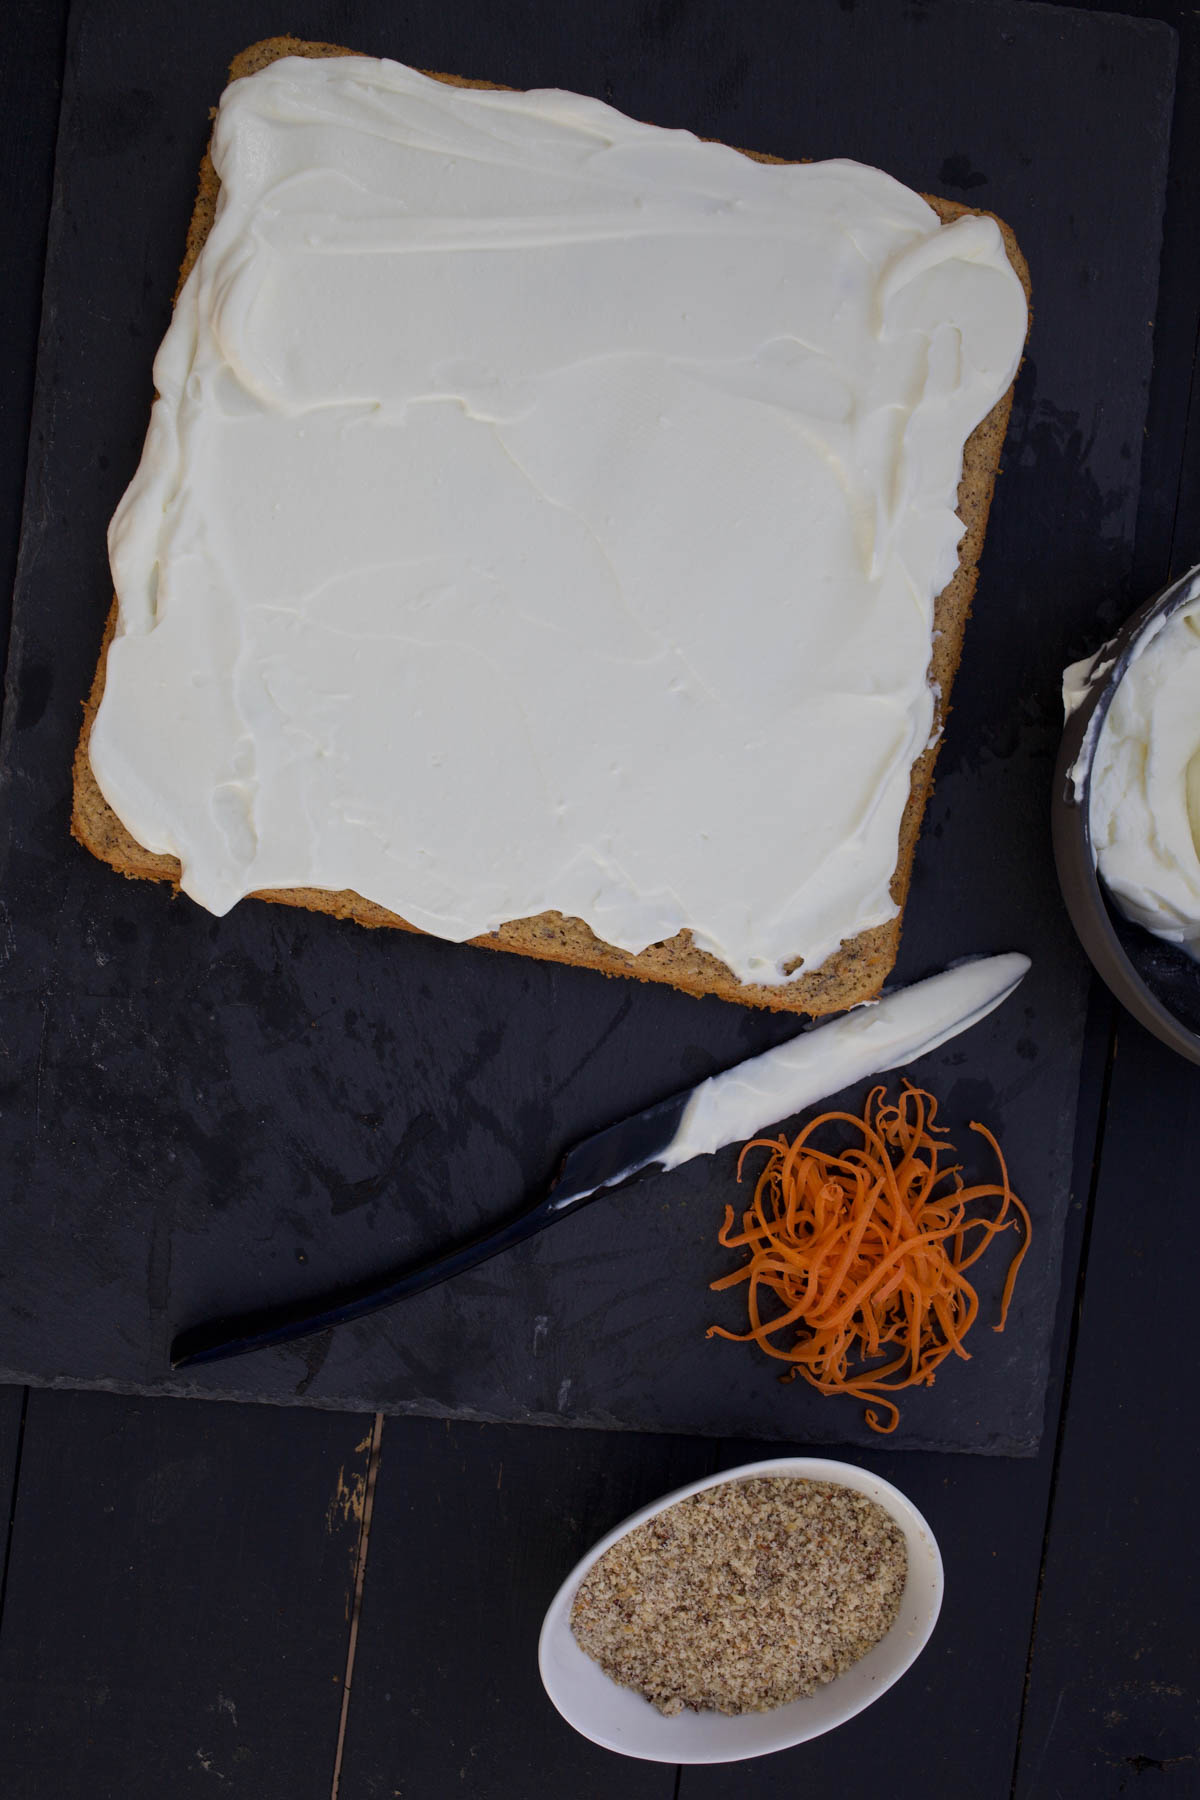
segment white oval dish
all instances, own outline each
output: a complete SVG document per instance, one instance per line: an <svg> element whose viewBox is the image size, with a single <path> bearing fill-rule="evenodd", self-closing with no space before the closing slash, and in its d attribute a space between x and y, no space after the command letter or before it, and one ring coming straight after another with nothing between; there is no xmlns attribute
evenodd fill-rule
<svg viewBox="0 0 1200 1800"><path fill-rule="evenodd" d="M906 1497L889 1483L852 1464L826 1459L785 1457L741 1465L681 1487L624 1520L589 1549L561 1585L546 1614L539 1640L539 1668L548 1697L568 1723L593 1742L621 1754L666 1763L697 1764L737 1761L787 1748L822 1734L862 1711L905 1674L929 1639L941 1608L944 1574L939 1550L927 1522ZM788 1476L836 1483L859 1491L884 1508L904 1531L909 1569L897 1621L877 1646L844 1674L811 1695L766 1712L733 1715L687 1711L667 1717L637 1693L612 1681L578 1645L570 1626L571 1607L580 1583L599 1558L629 1531L690 1496L725 1483L761 1476Z"/></svg>

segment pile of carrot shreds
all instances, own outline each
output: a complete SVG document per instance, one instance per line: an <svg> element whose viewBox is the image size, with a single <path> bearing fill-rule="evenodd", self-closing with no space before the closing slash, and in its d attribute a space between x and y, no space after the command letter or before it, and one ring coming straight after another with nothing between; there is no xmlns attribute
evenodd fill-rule
<svg viewBox="0 0 1200 1800"><path fill-rule="evenodd" d="M718 1291L747 1282L750 1331L738 1334L713 1325L707 1334L757 1344L769 1355L792 1365L782 1380L801 1376L821 1393L852 1395L867 1403L866 1423L881 1434L895 1430L900 1412L890 1393L907 1387L932 1384L939 1365L951 1354L970 1360L963 1342L979 1314L979 1298L965 1274L998 1235L1023 1222L1023 1238L1007 1272L996 1331L1003 1331L1016 1277L1032 1236L1029 1214L1010 1187L1006 1162L992 1133L978 1122L970 1126L990 1144L999 1165L999 1183L964 1186L944 1129L936 1123L937 1103L930 1094L905 1082L894 1103L881 1085L870 1092L862 1116L830 1111L811 1121L795 1139L754 1139L741 1151L738 1178L750 1153L765 1149L768 1157L738 1231L731 1206L718 1239L725 1248L750 1250L750 1260L711 1286ZM828 1126L848 1125L862 1142L836 1152L816 1148L812 1140ZM980 1202L999 1201L981 1214ZM764 1317L764 1301L777 1307Z"/></svg>

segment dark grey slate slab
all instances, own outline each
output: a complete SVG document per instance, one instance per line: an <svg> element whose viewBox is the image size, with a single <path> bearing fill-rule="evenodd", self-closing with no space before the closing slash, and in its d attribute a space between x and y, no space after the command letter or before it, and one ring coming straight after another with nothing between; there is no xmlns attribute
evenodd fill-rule
<svg viewBox="0 0 1200 1800"><path fill-rule="evenodd" d="M111 8L84 1L74 11L68 55L29 492L11 652L3 754L5 1266L14 1272L0 1303L0 1371L37 1381L819 1441L865 1441L856 1408L780 1387L754 1353L703 1339L717 1308L706 1287L729 1263L713 1242L733 1181L731 1153L613 1198L477 1275L337 1338L171 1381L165 1345L181 1323L354 1276L442 1242L517 1203L575 1137L787 1034L790 1025L733 1007L249 904L222 922L96 865L66 838L70 753L108 602L103 527L136 460L210 106L231 53L278 22L258 5ZM1059 1267L1087 974L1054 892L1044 819L1062 664L1128 605L1174 71L1174 35L1159 25L994 0L968 5L641 8L615 3L589 10L411 7L295 8L290 29L522 86L556 84L598 93L635 114L786 155L857 155L919 186L993 207L1014 225L1035 273L1036 318L934 801L920 850L899 974L912 978L969 951L1023 947L1036 971L1010 1008L926 1066L959 1130L979 1115L1002 1131L1038 1233L1008 1335L980 1332L975 1360L909 1402L899 1443L1027 1454L1037 1443Z"/></svg>

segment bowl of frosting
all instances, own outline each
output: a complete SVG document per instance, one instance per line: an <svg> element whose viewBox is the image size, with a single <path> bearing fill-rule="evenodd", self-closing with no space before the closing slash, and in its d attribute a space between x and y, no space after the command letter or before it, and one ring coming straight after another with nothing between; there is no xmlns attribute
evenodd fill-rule
<svg viewBox="0 0 1200 1800"><path fill-rule="evenodd" d="M1077 935L1094 966L1116 997L1153 1034L1189 1060L1200 1065L1200 572L1198 566L1162 591L1131 617L1111 641L1063 673L1065 725L1055 776L1052 817L1054 847L1060 886Z"/></svg>

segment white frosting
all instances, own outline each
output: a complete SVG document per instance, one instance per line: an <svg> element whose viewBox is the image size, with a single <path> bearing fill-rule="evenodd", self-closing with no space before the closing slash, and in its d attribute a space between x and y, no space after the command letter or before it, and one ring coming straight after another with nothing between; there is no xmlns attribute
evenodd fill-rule
<svg viewBox="0 0 1200 1800"><path fill-rule="evenodd" d="M1089 823L1098 872L1123 913L1158 936L1200 955L1200 598L1154 621L1138 644L1105 715L1092 760Z"/></svg>
<svg viewBox="0 0 1200 1800"><path fill-rule="evenodd" d="M852 1011L710 1079L695 1088L667 1154L659 1159L668 1170L693 1157L751 1137L768 1125L791 1116L856 1082L916 1060L980 1021L1012 993L1032 965L1025 955L1010 953L967 962Z"/></svg>
<svg viewBox="0 0 1200 1800"><path fill-rule="evenodd" d="M1064 670L1062 680L1062 699L1065 723L1076 712L1094 688L1104 681L1116 661L1110 641L1090 655L1070 665Z"/></svg>
<svg viewBox="0 0 1200 1800"><path fill-rule="evenodd" d="M1116 660L1111 643L1106 643L1095 653L1070 665L1064 670L1062 680L1062 698L1065 724L1084 702L1093 690L1104 683ZM1082 803L1088 774L1091 766L1101 720L1098 708L1088 721L1078 754L1067 772L1075 805Z"/></svg>
<svg viewBox="0 0 1200 1800"><path fill-rule="evenodd" d="M354 889L426 930L458 941L551 908L582 917L608 942L635 951L686 926L745 981L782 981L797 957L815 968L846 938L895 915L889 889L911 768L934 726L928 671L933 600L954 571L961 526L954 513L964 440L1012 381L1025 337L1026 303L993 221L970 216L943 228L927 204L884 174L847 162L773 167L569 94L460 91L390 62L285 59L225 92L214 134L219 210L155 363L156 402L141 464L109 532L120 618L89 754L105 798L146 848L179 856L185 892L218 914L252 890L298 885Z"/></svg>

